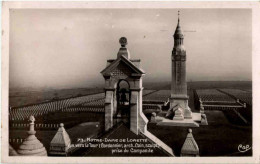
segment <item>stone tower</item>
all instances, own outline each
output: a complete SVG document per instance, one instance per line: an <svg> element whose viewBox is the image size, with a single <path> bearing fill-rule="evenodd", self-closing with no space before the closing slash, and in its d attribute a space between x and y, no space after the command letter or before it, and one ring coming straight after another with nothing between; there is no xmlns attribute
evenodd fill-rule
<svg viewBox="0 0 260 164"><path fill-rule="evenodd" d="M127 124L127 125L131 131L137 134L140 132L145 133L147 129L147 123L148 121L142 111L142 89L143 91L142 82L142 78L146 73L140 68L140 59L130 59L130 53L126 47L127 43L127 38L121 37L119 41L121 46L117 54L117 59L111 59L107 61L107 66L101 73L105 79L105 130L107 131L119 122L123 122Z"/></svg>
<svg viewBox="0 0 260 164"><path fill-rule="evenodd" d="M137 135L148 138L149 141L157 144L160 148L162 150L166 151L169 155L174 156L172 149L151 133L147 130L147 126L148 120L144 114L142 110L143 107L142 102L142 93L143 89L142 82L142 78L145 74L140 65L141 59L130 59L130 53L126 47L127 43L127 38L122 37L118 40L121 46L117 54L117 58L113 59L107 60L107 65L105 69L101 73L105 80L105 131L113 130L113 127L119 123L123 122L130 131ZM121 86L121 83L126 84Z"/></svg>
<svg viewBox="0 0 260 164"><path fill-rule="evenodd" d="M170 107L167 113L165 118L158 117L154 119L158 121L157 125L164 126L172 126L195 127L199 127L199 123L206 126L206 115L204 116L200 113L193 113L188 105L188 100L189 98L187 94L186 70L186 51L184 47L184 36L182 32L180 24L179 11L178 12L178 21L176 29L174 35L173 34L174 40L174 44L171 57L172 63L171 71L172 71L171 94L169 99Z"/></svg>
<svg viewBox="0 0 260 164"><path fill-rule="evenodd" d="M174 40L174 46L172 52L172 76L171 89L170 106L170 110L175 113L173 119L179 120L186 119L191 119L192 117L192 113L188 105L187 87L186 76L186 51L184 47L184 36L182 32L180 24L179 11L178 12L178 22L174 35L173 34Z"/></svg>

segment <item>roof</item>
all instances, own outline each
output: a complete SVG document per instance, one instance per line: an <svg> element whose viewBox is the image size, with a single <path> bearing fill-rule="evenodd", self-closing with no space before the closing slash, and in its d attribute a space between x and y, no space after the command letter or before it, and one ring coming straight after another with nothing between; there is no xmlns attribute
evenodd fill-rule
<svg viewBox="0 0 260 164"><path fill-rule="evenodd" d="M59 128L57 132L51 142L51 146L69 146L71 142L70 138L68 134L64 128L64 125L61 123Z"/></svg>
<svg viewBox="0 0 260 164"><path fill-rule="evenodd" d="M150 152L141 152L143 153L137 152L131 152L130 148L128 148L129 152L117 153L119 152L113 153L112 154L112 149L116 149L111 147L105 148L101 148L97 147L93 148L88 148L84 147L74 155L81 156L172 156L171 154L166 151L160 145L156 147L147 148L145 149L150 149ZM98 138L98 139L102 139L104 141L105 138L106 140L113 139L117 139L119 140L124 139L128 141L134 141L132 142L125 142L125 145L133 144L134 145L143 144L147 144L154 145L155 143L149 138L142 134L137 135L130 130L124 123L119 123L111 129ZM105 142L105 144L120 144L120 142ZM134 148L135 150L140 151L145 148L135 147ZM77 153L81 152L80 153L80 154ZM138 142L141 141L143 142Z"/></svg>
<svg viewBox="0 0 260 164"><path fill-rule="evenodd" d="M192 131L193 130L189 129L189 133L188 133L184 143L181 150L181 154L184 155L182 154L187 154L192 155L190 154L199 155L199 148L194 138L193 139Z"/></svg>
<svg viewBox="0 0 260 164"><path fill-rule="evenodd" d="M133 75L141 75L146 73L141 69L139 68L135 65L129 60L125 57L123 56L121 56L115 60L103 70L102 69L101 74L103 74L103 76L111 76L111 72L112 73L114 69L116 69L119 64L121 63L128 67L132 74Z"/></svg>

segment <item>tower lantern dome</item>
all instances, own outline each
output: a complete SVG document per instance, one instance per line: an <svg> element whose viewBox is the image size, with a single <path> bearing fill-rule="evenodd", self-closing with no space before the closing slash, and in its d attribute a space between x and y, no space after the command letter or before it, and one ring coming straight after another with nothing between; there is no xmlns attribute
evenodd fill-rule
<svg viewBox="0 0 260 164"><path fill-rule="evenodd" d="M184 34L182 32L180 24L179 11L178 12L178 21L176 29L174 35L173 34L174 40L174 49L177 51L185 51L184 45L183 42L184 38Z"/></svg>
<svg viewBox="0 0 260 164"><path fill-rule="evenodd" d="M175 39L184 38L184 36L182 32L181 27L179 21L179 17L178 19L178 23L175 31L174 36Z"/></svg>

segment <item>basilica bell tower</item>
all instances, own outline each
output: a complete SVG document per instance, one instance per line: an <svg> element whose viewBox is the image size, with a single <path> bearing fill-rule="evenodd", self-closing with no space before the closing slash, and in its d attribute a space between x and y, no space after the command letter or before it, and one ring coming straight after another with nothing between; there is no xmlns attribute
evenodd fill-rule
<svg viewBox="0 0 260 164"><path fill-rule="evenodd" d="M187 87L186 76L186 51L184 45L184 36L182 32L180 24L179 11L178 12L178 21L176 29L174 35L173 34L174 40L174 46L172 52L171 61L172 59L172 77L171 88L170 107L169 111L167 114L168 117L173 119L174 120L192 119L192 113L188 105ZM174 116L169 116L173 114L170 113L174 113Z"/></svg>

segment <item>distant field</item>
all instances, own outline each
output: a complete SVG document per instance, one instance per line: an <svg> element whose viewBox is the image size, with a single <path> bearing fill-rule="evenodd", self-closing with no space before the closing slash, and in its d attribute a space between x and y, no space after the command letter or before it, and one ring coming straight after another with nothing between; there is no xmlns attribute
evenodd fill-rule
<svg viewBox="0 0 260 164"><path fill-rule="evenodd" d="M167 102L169 98L171 93L170 94L170 90L159 90L154 92L153 92L144 96L143 97L143 101L158 102Z"/></svg>
<svg viewBox="0 0 260 164"><path fill-rule="evenodd" d="M222 88L239 89L244 89L250 91L252 91L252 81L199 81L195 82L187 82L188 88L193 89L211 89Z"/></svg>
<svg viewBox="0 0 260 164"><path fill-rule="evenodd" d="M252 81L193 81L191 82L187 82L187 85L189 89L205 89L222 88L233 88L242 89L250 91L252 91ZM167 82L144 82L144 84L143 85L145 89L164 90L172 89L171 88L171 82L169 81L165 81Z"/></svg>
<svg viewBox="0 0 260 164"><path fill-rule="evenodd" d="M9 90L9 106L14 107L43 102L61 99L85 95L93 94L103 92L103 86L98 87L100 88L83 88L67 89L53 90L55 89L49 90L43 90L21 89L13 89L13 88ZM235 88L247 91L252 91L252 82L250 81L199 81L197 82L187 82L188 88L189 89L201 89L226 88ZM149 91L144 91L144 95L148 93L153 90L170 90L171 88L171 83L169 82L145 82L143 85L145 90L151 90Z"/></svg>

